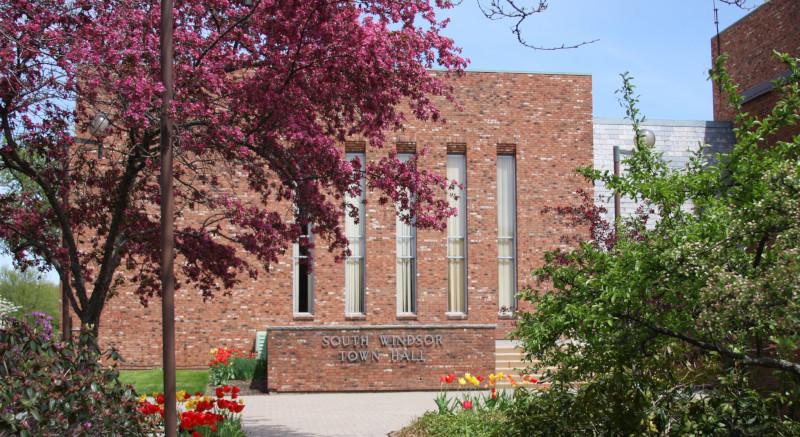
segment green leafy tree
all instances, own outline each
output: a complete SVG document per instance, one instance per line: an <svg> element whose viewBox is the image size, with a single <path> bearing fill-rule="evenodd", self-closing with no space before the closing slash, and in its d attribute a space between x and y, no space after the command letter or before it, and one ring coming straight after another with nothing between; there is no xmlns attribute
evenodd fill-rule
<svg viewBox="0 0 800 437"><path fill-rule="evenodd" d="M38 312L57 320L59 316L59 290L57 285L42 278L37 271L30 269L23 272L4 267L0 271L0 295L19 308L13 314L20 314Z"/></svg>
<svg viewBox="0 0 800 437"><path fill-rule="evenodd" d="M593 234L573 250L548 253L544 266L533 271L539 287L523 291L521 297L532 302L538 310L522 315L516 334L522 340L528 357L561 369L551 377L556 395L539 397L528 402L529 410L517 412L542 419L533 412L551 411L553 420L570 410L573 422L582 423L576 433L674 434L695 433L749 435L754 432L776 435L798 433L794 404L800 379L800 173L800 140L773 143L769 140L780 128L797 123L800 104L798 59L779 56L792 73L775 86L781 97L769 116L759 120L741 111L741 102L720 61L711 76L731 97L730 102L739 114L735 120L737 143L731 153L708 158L700 150L682 170L671 170L657 153L640 142L626 162L629 170L619 177L589 168L580 170L586 177L647 205L653 213L620 219L616 226L600 226L601 216L591 207L557 211L573 217L573 222L588 225ZM643 119L636 108L634 88L626 74L622 95L636 133ZM541 406L548 399L560 403L558 408Z"/></svg>

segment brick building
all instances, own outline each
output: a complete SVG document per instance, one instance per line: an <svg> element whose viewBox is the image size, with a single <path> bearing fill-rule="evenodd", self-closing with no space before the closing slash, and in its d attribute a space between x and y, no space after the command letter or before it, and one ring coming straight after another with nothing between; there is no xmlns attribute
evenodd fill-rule
<svg viewBox="0 0 800 437"><path fill-rule="evenodd" d="M722 53L730 56L725 65L740 94L744 97L743 110L759 118L767 115L779 96L773 92L774 86L772 82L788 74L788 67L772 56L774 51L787 54L795 58L800 57L800 2L796 0L770 0L711 39L712 59L716 59ZM727 95L723 95L715 84L714 89L714 120L732 121L734 116L733 110L727 105ZM794 135L800 134L800 125L782 129L773 140L788 140Z"/></svg>
<svg viewBox="0 0 800 437"><path fill-rule="evenodd" d="M404 130L389 137L403 157L427 149L419 165L466 184L458 205L459 216L450 220L447 232L417 231L397 221L393 206L380 205L369 191L359 225L343 223L354 256L338 264L317 240L312 275L297 261L307 255L296 249L253 282L246 277L229 297L218 297L205 304L197 291L183 288L176 292L176 353L179 368L205 368L212 347L253 348L258 333L266 331L269 389L282 391L435 389L443 372L471 372L485 375L495 370L495 339L503 339L514 323L509 309L515 307L514 293L527 283L530 271L539 265L544 251L555 249L564 230L556 217L540 214L543 206L573 203L576 188L592 189L573 169L592 164L593 156L591 77L587 75L473 72L456 81L455 97L465 110L460 112L444 98L437 103L447 121L446 125L409 121ZM160 306L142 308L132 291L123 289L107 303L99 337L108 345L117 347L130 367L159 367L161 363ZM386 154L355 140L342 145L345 152L370 160Z"/></svg>

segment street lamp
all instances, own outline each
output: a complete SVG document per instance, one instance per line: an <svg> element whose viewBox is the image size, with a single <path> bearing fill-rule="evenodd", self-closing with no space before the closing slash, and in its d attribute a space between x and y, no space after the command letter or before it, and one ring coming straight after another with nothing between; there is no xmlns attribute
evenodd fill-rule
<svg viewBox="0 0 800 437"><path fill-rule="evenodd" d="M643 129L638 131L638 139L635 135L633 141L636 145L640 140L646 147L653 147L655 144L656 138L654 133L648 129ZM613 157L614 173L615 177L619 177L620 171L621 155L631 155L634 153L630 150L619 149L619 146L613 146ZM618 191L614 195L614 221L617 222L620 216L620 195Z"/></svg>

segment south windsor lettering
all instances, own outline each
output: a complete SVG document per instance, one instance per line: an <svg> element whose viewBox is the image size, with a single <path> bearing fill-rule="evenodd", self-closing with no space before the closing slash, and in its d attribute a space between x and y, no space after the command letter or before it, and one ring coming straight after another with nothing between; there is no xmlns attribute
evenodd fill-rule
<svg viewBox="0 0 800 437"><path fill-rule="evenodd" d="M432 348L443 347L443 339L441 334L391 335L355 334L357 335L335 335L322 337L321 346L325 349L339 349L332 357L337 361L344 363L377 362L387 358L391 362L426 363L425 351Z"/></svg>

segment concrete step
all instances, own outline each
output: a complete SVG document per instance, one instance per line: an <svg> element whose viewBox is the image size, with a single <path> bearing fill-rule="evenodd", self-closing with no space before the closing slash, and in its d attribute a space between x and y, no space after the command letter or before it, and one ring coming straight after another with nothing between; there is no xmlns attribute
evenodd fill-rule
<svg viewBox="0 0 800 437"><path fill-rule="evenodd" d="M495 354L496 358L495 369L495 374L501 373L512 376L516 383L520 385L537 386L541 387L547 385L538 383L546 372L556 368L544 368L532 374L524 374L520 377L520 371L535 363L523 361L523 353L517 342L502 340L496 342L496 349ZM506 389L513 388L513 384L506 378L496 383L496 388L501 389ZM536 379L537 383L524 382L525 377Z"/></svg>

